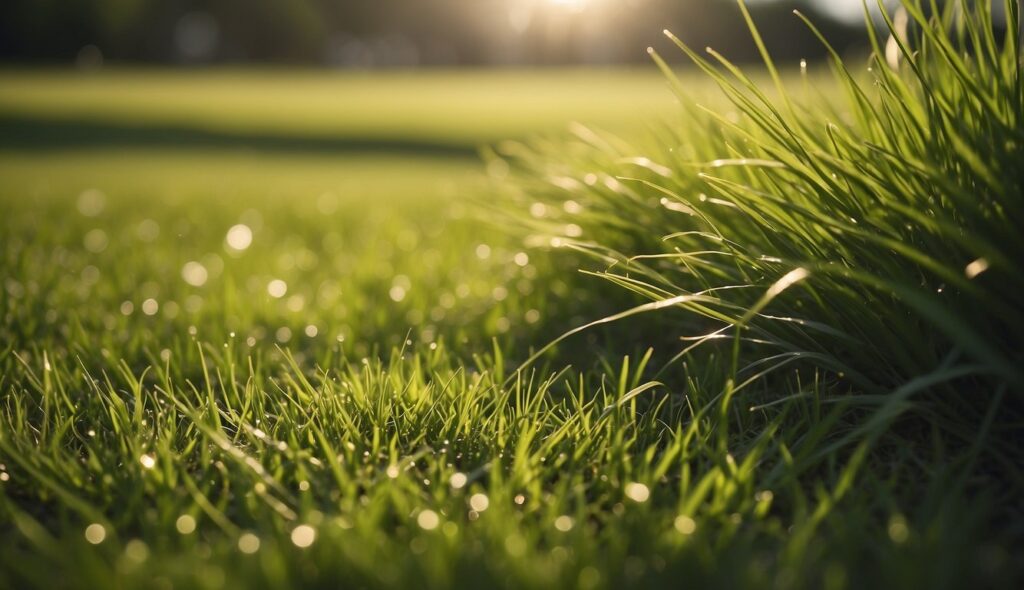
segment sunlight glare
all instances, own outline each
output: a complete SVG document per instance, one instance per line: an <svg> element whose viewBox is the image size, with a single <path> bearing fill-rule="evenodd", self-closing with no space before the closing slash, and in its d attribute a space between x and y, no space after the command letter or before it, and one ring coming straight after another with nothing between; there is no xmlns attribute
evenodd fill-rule
<svg viewBox="0 0 1024 590"><path fill-rule="evenodd" d="M549 4L571 10L575 12L579 12L583 10L587 7L589 0L547 0Z"/></svg>

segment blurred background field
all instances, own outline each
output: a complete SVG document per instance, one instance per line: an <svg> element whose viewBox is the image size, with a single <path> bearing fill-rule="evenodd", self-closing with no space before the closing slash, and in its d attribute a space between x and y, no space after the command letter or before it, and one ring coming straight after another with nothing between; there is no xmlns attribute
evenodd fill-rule
<svg viewBox="0 0 1024 590"><path fill-rule="evenodd" d="M490 337L523 338L539 329L552 306L560 306L558 329L582 320L565 301L569 286L526 253L522 239L505 232L488 210L502 191L478 151L507 139L566 135L573 121L633 137L644 136L655 123L676 113L677 103L658 72L630 70L462 71L360 73L266 70L111 70L96 72L21 69L0 72L0 207L5 238L4 328L14 349L47 348L90 358L102 347L140 364L191 341L190 327L200 327L204 341L223 341L233 332L251 347L321 350L344 338L346 349L360 356L385 351L409 336L428 344L443 338L462 344L466 356L489 345ZM251 245L234 249L225 240L236 225L251 233ZM273 281L283 281L285 294L269 293ZM70 350L69 343L87 343L90 350ZM575 294L580 310L587 293Z"/></svg>
<svg viewBox="0 0 1024 590"><path fill-rule="evenodd" d="M473 150L484 144L541 133L564 132L569 121L580 121L616 132L635 132L674 112L675 101L662 77L653 67L632 69L475 70L413 70L382 72L335 72L318 70L250 69L171 70L123 69L94 72L25 69L0 71L0 124L5 148L59 147L81 143L99 147L106 141L125 144L170 143L275 149L279 147L331 151L401 151L407 148Z"/></svg>

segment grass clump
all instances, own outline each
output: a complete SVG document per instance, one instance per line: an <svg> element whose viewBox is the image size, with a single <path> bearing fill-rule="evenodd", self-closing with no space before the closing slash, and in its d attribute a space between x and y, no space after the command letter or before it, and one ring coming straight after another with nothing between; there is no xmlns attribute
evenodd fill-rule
<svg viewBox="0 0 1024 590"><path fill-rule="evenodd" d="M871 30L872 52L865 72L831 52L834 83L823 90L781 76L762 47L773 89L767 90L711 48L706 58L668 35L723 90L728 107L704 107L692 102L679 80L673 80L686 114L653 145L637 147L581 131L568 157L559 158L546 150L518 152L513 161L549 183L530 181L525 199L551 214L529 222L538 242L572 247L601 262L592 273L664 306L690 313L660 320L680 322L673 335L703 342L730 338L734 345L736 378L798 366L819 368L833 391L863 394L859 402L897 412L911 400L930 399L931 419L971 443L988 413L1000 402L998 428L1013 428L1020 416L1024 353L1019 336L1024 324L1021 224L1024 213L1024 179L1020 167L1024 107L1017 28L1017 3L1005 2L1009 34L997 32L989 3L949 3L943 10L926 13L923 2L901 2L903 27L887 17L889 40ZM1007 442L1011 433L1001 432L994 440ZM672 76L656 52L653 58Z"/></svg>

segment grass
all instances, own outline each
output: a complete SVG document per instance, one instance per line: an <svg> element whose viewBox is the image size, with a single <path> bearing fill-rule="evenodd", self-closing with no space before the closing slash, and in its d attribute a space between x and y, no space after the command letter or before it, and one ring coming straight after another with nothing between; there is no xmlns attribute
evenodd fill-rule
<svg viewBox="0 0 1024 590"><path fill-rule="evenodd" d="M568 120L584 121L620 134L650 125L658 116L676 113L676 100L664 90L665 81L655 70L571 70L531 71L507 70L398 72L364 74L290 71L204 70L197 71L111 70L70 75L66 72L9 69L0 73L0 113L9 124L13 118L63 122L85 121L114 126L137 126L142 122L151 127L196 130L225 134L346 139L352 141L458 147L475 150L479 145L542 133L562 133Z"/></svg>
<svg viewBox="0 0 1024 590"><path fill-rule="evenodd" d="M874 61L870 84L841 70L827 87L787 73L771 97L702 63L726 95L691 104L703 84L684 78L683 111L651 141L637 138L659 101L646 78L522 73L344 78L224 72L128 74L4 73L0 104L8 139L0 144L0 230L3 236L0 368L0 585L6 587L565 587L677 586L810 588L1019 586L1022 546L1017 314L1019 173L1014 166L1021 108L1014 45L999 54L983 28L963 72L953 67L939 26L923 23L911 59L922 77ZM550 130L572 117L617 131L630 142L576 128L576 137L500 146L481 163L469 156L469 145ZM518 81L536 104L493 89L493 80ZM372 108L377 87L411 110ZM448 99L452 83L470 92L475 110ZM339 113L333 98L339 87L356 107ZM557 335L602 318L595 326L560 340Z"/></svg>

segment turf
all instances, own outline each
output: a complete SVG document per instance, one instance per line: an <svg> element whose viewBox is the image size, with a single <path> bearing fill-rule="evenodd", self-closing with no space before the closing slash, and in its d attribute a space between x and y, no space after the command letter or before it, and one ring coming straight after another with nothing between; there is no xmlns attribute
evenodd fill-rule
<svg viewBox="0 0 1024 590"><path fill-rule="evenodd" d="M0 328L0 585L7 587L581 587L1017 587L1021 577L1020 471L1012 453L994 460L990 433L1016 432L979 403L975 444L952 444L944 422L838 379L828 367L808 363L762 375L763 361L739 368L731 339L679 355L679 336L712 325L664 313L668 286L706 270L707 282L734 271L701 265L645 268L635 255L656 251L677 215L654 189L642 199L624 187L637 166L656 173L659 143L628 143L576 129L576 140L553 135L575 119L637 139L677 108L660 78L632 72L451 73L342 76L234 71L77 73L10 71L0 75L0 231L2 235ZM552 238L593 253L635 294L574 270L592 263L550 249ZM474 155L479 144L540 133L552 137L538 148L502 144L506 160ZM566 331L631 306L634 311L546 346ZM762 295L779 277L744 259ZM514 159L539 155L541 162L523 181ZM708 83L688 72L681 84L703 95ZM737 109L719 96L704 105L728 115ZM700 151L731 150L704 133ZM498 203L526 204L526 223ZM838 86L815 91L840 97Z"/></svg>

